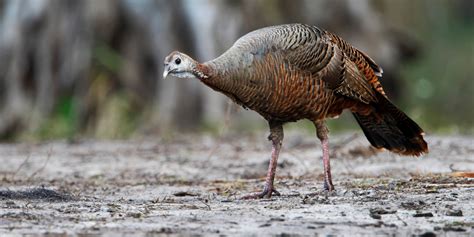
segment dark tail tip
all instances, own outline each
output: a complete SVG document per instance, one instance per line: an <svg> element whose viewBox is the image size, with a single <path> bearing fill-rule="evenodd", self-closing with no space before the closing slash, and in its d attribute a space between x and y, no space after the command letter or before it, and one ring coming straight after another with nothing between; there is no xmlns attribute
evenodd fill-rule
<svg viewBox="0 0 474 237"><path fill-rule="evenodd" d="M354 113L353 114L370 143L377 148L384 148L396 153L404 155L409 155L418 156L428 152L428 146L423 137L424 133L422 129L410 118L387 99L380 94L378 105L374 105L375 109L371 114L365 115Z"/></svg>

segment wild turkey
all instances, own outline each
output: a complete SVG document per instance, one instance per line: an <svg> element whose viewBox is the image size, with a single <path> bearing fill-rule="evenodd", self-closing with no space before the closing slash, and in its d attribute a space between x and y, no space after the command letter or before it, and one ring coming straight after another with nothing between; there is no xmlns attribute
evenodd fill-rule
<svg viewBox="0 0 474 237"><path fill-rule="evenodd" d="M263 192L246 196L250 198L272 197L272 193L278 194L273 184L277 162L283 138L283 124L303 119L307 119L313 122L322 145L324 170L324 188L329 191L335 190L331 178L328 141L328 130L325 124L325 119L339 116L344 109L350 109L370 143L377 148L383 148L399 154L418 156L428 151L428 147L423 138L423 131L416 123L389 101L378 79L382 73L382 69L366 54L350 45L334 34L316 27L302 24L288 24L263 28L249 33L237 40L233 46L218 58L204 63L199 63L185 54L175 51L165 58L164 79L169 75L181 78L196 78L211 88L224 94L243 107L256 111L268 121L270 129L269 139L272 143L272 152L265 184Z"/></svg>

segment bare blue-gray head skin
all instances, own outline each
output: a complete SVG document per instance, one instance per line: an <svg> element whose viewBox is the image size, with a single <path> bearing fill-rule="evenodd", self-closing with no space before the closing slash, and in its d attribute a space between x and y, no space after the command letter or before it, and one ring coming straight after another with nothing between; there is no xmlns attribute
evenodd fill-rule
<svg viewBox="0 0 474 237"><path fill-rule="evenodd" d="M180 78L196 78L196 71L198 64L196 61L189 56L183 53L175 51L168 55L165 59L164 63L164 67L163 78L165 79L169 75Z"/></svg>

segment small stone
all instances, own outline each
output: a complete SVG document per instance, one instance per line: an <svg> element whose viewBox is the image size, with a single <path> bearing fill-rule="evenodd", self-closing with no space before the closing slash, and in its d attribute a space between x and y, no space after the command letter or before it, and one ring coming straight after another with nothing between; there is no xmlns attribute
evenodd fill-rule
<svg viewBox="0 0 474 237"><path fill-rule="evenodd" d="M449 231L458 232L466 232L467 230L461 227L455 226L446 226L442 228L444 229L443 230L447 232Z"/></svg>
<svg viewBox="0 0 474 237"><path fill-rule="evenodd" d="M381 219L381 215L377 213L372 213L371 211L370 216L371 217L374 219Z"/></svg>
<svg viewBox="0 0 474 237"><path fill-rule="evenodd" d="M265 223L259 226L260 228L264 227L268 227L271 226L271 223Z"/></svg>
<svg viewBox="0 0 474 237"><path fill-rule="evenodd" d="M269 220L271 221L276 221L281 222L285 221L285 219L280 217L274 217Z"/></svg>
<svg viewBox="0 0 474 237"><path fill-rule="evenodd" d="M386 208L382 208L378 207L379 208L373 208L369 210L371 212L369 213L374 213L380 215L389 214L393 214L397 212L396 210L391 210Z"/></svg>
<svg viewBox="0 0 474 237"><path fill-rule="evenodd" d="M193 196L199 196L199 194L189 192L185 191L180 191L172 194L177 197Z"/></svg>
<svg viewBox="0 0 474 237"><path fill-rule="evenodd" d="M138 218L142 217L142 213L138 212L131 212L127 213L128 218L129 217Z"/></svg>
<svg viewBox="0 0 474 237"><path fill-rule="evenodd" d="M162 233L169 234L173 233L173 230L171 228L167 227L163 227L161 228L157 231L154 233Z"/></svg>
<svg viewBox="0 0 474 237"><path fill-rule="evenodd" d="M463 216L463 214L462 210L449 210L446 212L446 216Z"/></svg>
<svg viewBox="0 0 474 237"><path fill-rule="evenodd" d="M16 204L15 203L14 201L6 201L6 203L4 203L8 206L12 206Z"/></svg>
<svg viewBox="0 0 474 237"><path fill-rule="evenodd" d="M433 214L430 212L423 212L425 213L421 212L419 212L415 214L414 213L413 217L433 217Z"/></svg>
<svg viewBox="0 0 474 237"><path fill-rule="evenodd" d="M426 232L418 236L421 237L436 237L436 234L432 232L428 231L430 232Z"/></svg>

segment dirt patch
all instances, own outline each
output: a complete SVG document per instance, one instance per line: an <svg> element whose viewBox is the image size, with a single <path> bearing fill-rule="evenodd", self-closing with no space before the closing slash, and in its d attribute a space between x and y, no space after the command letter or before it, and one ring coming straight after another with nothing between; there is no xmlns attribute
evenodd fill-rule
<svg viewBox="0 0 474 237"><path fill-rule="evenodd" d="M171 140L152 139L106 142L101 141L59 142L32 144L0 145L0 181L0 235L51 235L62 234L115 236L119 233L142 236L195 234L200 235L288 235L341 234L420 235L429 236L446 233L469 236L474 230L474 180L458 175L474 171L474 139L470 137L427 137L432 151L422 158L403 157L370 149L363 136L332 136L332 166L336 191L331 193L323 192L321 152L315 138L289 133L285 139L285 143L278 166L276 187L282 195L268 200L239 200L242 195L257 191L262 187L270 150L266 135L217 139L210 137L182 137Z"/></svg>

